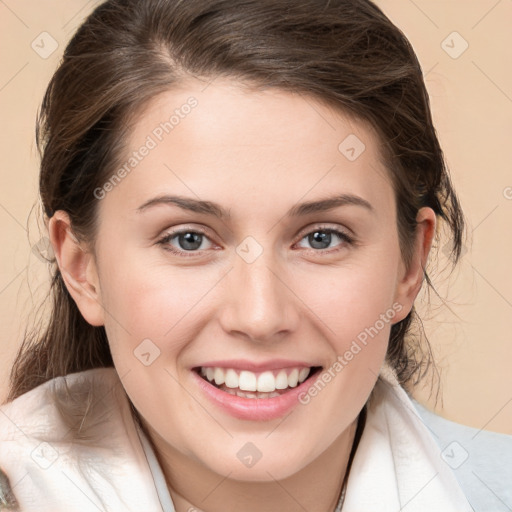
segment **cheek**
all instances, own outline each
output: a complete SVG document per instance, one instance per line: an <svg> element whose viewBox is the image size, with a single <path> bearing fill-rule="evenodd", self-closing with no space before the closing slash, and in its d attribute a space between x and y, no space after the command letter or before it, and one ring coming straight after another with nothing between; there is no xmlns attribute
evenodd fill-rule
<svg viewBox="0 0 512 512"><path fill-rule="evenodd" d="M191 339L195 336L195 329L199 330L207 315L204 298L212 291L222 275L218 270L178 267L164 262L148 264L147 259L127 256L120 262L106 263L102 269L101 292L103 305L106 311L105 326L111 347L115 352L125 351L131 353L144 339L149 339L161 348L165 346L166 353L176 353Z"/></svg>
<svg viewBox="0 0 512 512"><path fill-rule="evenodd" d="M294 290L297 294L317 317L325 327L326 336L334 342L341 351L349 340L356 338L360 333L377 324L379 331L388 331L398 312L402 307L394 303L397 276L395 267L384 260L380 261L376 260L370 264L363 262L337 269L327 268L321 272L316 272L310 275L306 271L297 280ZM382 315L384 315L385 326L381 325Z"/></svg>

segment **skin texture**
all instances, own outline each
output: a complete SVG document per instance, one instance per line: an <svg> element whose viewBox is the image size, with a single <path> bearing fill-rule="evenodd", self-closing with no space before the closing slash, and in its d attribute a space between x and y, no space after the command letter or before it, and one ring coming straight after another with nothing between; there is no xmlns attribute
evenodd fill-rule
<svg viewBox="0 0 512 512"><path fill-rule="evenodd" d="M67 214L59 210L49 222L50 236L66 285L88 323L105 326L115 365L127 393L143 419L164 470L178 512L193 508L210 512L331 510L337 501L359 413L374 386L386 352L391 325L408 315L420 286L435 227L435 213L429 208L421 208L411 266L405 268L399 248L393 188L379 155L379 141L372 128L308 97L274 89L250 90L233 81L217 79L209 85L193 80L154 99L137 118L127 144L126 159L143 145L161 122L193 96L198 103L99 203L99 227L93 251L72 237ZM364 329L371 326L395 304L395 315L308 405L298 405L285 417L266 421L251 421L234 418L209 401L194 381L191 369L208 361L238 359L260 362L284 357L329 369ZM224 218L184 210L166 203L136 211L142 204L165 193L216 202L230 213ZM298 203L315 201L343 194L357 195L370 203L372 210L352 204L298 217L285 214ZM164 247L184 250L178 237L159 245L158 241L178 228L206 233L199 251L178 256ZM351 244L333 235L327 249L316 249L308 235L323 228L339 229L355 239ZM352 162L337 147L351 133L365 144L365 150ZM159 356L147 367L133 353L144 338L159 348ZM246 467L236 455L250 441L263 455L253 467ZM249 264L236 249L250 235L262 253Z"/></svg>

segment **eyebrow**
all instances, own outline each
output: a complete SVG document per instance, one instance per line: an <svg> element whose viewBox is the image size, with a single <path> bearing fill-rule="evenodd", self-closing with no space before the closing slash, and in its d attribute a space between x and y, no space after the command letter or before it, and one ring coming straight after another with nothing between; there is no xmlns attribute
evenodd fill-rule
<svg viewBox="0 0 512 512"><path fill-rule="evenodd" d="M223 219L230 218L230 212L214 202L173 195L162 195L149 200L136 209L136 213L141 213L153 207L163 205L173 205L185 210L203 214L210 215ZM328 211L341 206L351 205L361 207L372 213L375 211L371 204L366 200L356 195L350 194L339 195L320 200L301 203L294 206L285 214L285 217L299 217L308 215L312 213L316 213Z"/></svg>

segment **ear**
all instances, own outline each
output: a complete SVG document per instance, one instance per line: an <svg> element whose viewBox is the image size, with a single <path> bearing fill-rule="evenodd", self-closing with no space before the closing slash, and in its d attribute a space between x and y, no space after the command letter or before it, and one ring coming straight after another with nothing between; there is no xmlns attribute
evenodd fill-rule
<svg viewBox="0 0 512 512"><path fill-rule="evenodd" d="M69 217L66 212L59 210L50 219L48 225L49 236L59 269L67 289L75 302L85 320L94 327L104 325L104 309L101 302L101 297L97 270L93 254L85 249L73 234Z"/></svg>
<svg viewBox="0 0 512 512"><path fill-rule="evenodd" d="M414 245L412 251L410 264L407 268L402 259L401 261L398 275L399 279L396 289L395 296L395 302L401 304L403 307L400 312L394 318L395 323L404 319L412 309L414 301L420 290L423 282L425 268L435 233L436 225L436 216L434 211L428 207L423 207L418 212L416 219L417 224Z"/></svg>

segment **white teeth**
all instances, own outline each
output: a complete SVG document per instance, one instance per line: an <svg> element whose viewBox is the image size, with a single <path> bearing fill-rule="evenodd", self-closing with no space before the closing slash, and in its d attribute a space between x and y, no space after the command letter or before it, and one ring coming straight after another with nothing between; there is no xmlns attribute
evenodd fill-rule
<svg viewBox="0 0 512 512"><path fill-rule="evenodd" d="M303 368L299 371L298 382L300 383L304 382L309 375L310 371L310 368Z"/></svg>
<svg viewBox="0 0 512 512"><path fill-rule="evenodd" d="M278 374L275 380L275 388L278 389L286 389L288 386L288 378L286 372L287 371L281 370Z"/></svg>
<svg viewBox="0 0 512 512"><path fill-rule="evenodd" d="M293 369L289 376L288 377L288 385L291 387L296 387L298 383L298 378L299 372L297 369Z"/></svg>
<svg viewBox="0 0 512 512"><path fill-rule="evenodd" d="M214 380L216 385L219 385L224 384L225 380L225 375L224 371L220 368L215 368L214 373ZM209 379L210 381L212 380L210 379Z"/></svg>
<svg viewBox="0 0 512 512"><path fill-rule="evenodd" d="M262 393L256 392L258 393L245 392L227 388L225 391L230 394L236 396L244 398L257 399L266 399L270 398L279 397L279 393L275 392L267 393Z"/></svg>
<svg viewBox="0 0 512 512"><path fill-rule="evenodd" d="M258 376L257 386L258 392L273 392L276 388L274 374L270 371L265 371Z"/></svg>
<svg viewBox="0 0 512 512"><path fill-rule="evenodd" d="M233 369L226 369L218 367L202 367L200 371L201 375L205 376L208 381L213 382L218 386L225 384L226 388L230 388L233 390L239 389L230 393L249 398L261 398L260 393L266 393L266 398L270 392L270 397L275 394L275 390L284 390L288 388L293 388L306 380L310 373L311 368L294 368L287 371L283 369L278 372L276 377L272 371L265 371L257 375L253 372L243 370L238 373ZM244 391L250 392L244 394Z"/></svg>
<svg viewBox="0 0 512 512"><path fill-rule="evenodd" d="M231 369L228 369L225 374L225 385L229 388L238 388L239 384L239 379L238 375L235 370Z"/></svg>
<svg viewBox="0 0 512 512"><path fill-rule="evenodd" d="M241 371L239 378L239 384L238 386L240 390L249 391L257 391L257 379L255 374L251 372L247 371ZM262 391L258 387L258 391Z"/></svg>

